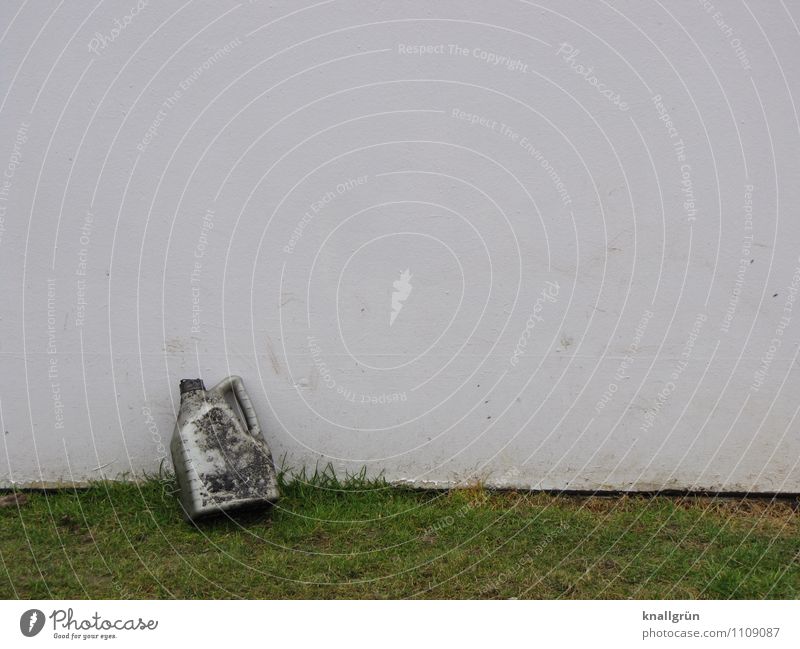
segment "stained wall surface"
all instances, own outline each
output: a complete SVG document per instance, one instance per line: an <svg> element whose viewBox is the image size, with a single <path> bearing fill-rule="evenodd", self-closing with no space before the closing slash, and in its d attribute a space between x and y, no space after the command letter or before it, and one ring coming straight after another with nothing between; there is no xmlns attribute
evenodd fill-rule
<svg viewBox="0 0 800 649"><path fill-rule="evenodd" d="M4 292L0 316L0 485L126 477L167 468L179 379L200 376L210 385L231 373L243 376L277 461L285 466L357 471L421 485L445 485L480 480L492 485L561 489L695 489L780 492L799 491L800 206L800 2L677 1L319 2L20 2L0 4L0 275Z"/></svg>

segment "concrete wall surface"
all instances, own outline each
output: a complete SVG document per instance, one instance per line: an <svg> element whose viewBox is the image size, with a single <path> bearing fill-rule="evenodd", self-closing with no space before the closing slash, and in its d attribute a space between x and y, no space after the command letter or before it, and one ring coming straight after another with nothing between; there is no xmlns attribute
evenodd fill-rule
<svg viewBox="0 0 800 649"><path fill-rule="evenodd" d="M201 375L209 386L231 373L243 376L277 461L293 467L327 466L424 486L483 480L491 485L562 489L800 491L799 338L800 334L800 2L598 0L383 2L352 0L295 1L9 0L0 4L0 271L3 289L0 316L0 486L132 476L169 466L168 445L178 405L177 380Z"/></svg>

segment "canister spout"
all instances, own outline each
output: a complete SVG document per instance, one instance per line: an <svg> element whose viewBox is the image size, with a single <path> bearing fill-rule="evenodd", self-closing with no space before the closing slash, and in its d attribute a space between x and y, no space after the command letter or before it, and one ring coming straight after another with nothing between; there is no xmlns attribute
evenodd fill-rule
<svg viewBox="0 0 800 649"><path fill-rule="evenodd" d="M182 379L180 382L180 394L182 395L188 392L199 390L206 390L202 379Z"/></svg>

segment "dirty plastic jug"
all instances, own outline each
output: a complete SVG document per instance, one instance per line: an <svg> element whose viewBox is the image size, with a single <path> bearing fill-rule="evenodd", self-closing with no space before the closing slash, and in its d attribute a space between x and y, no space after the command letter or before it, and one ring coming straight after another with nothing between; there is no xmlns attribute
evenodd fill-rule
<svg viewBox="0 0 800 649"><path fill-rule="evenodd" d="M171 452L180 493L180 500L186 517L190 520L235 509L265 506L275 502L279 497L276 474L270 450L261 432L254 409L240 377L232 375L207 391L201 379L185 379L180 381L181 404L175 429L171 442ZM226 400L227 393L232 393L245 417L245 422Z"/></svg>

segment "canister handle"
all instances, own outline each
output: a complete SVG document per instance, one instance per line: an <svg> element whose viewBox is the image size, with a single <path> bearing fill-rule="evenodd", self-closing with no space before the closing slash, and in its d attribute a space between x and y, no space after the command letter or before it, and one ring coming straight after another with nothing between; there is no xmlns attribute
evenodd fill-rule
<svg viewBox="0 0 800 649"><path fill-rule="evenodd" d="M256 413L254 409L241 377L234 375L226 378L219 382L212 390L217 392L222 395L232 390L245 417L250 433L255 436L260 436L261 432Z"/></svg>

